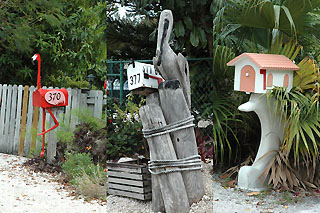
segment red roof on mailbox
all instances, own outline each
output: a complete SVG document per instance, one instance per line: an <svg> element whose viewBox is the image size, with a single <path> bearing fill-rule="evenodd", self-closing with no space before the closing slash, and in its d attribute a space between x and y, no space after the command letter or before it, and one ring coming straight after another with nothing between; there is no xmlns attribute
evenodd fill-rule
<svg viewBox="0 0 320 213"><path fill-rule="evenodd" d="M237 57L227 63L227 66L234 66L236 62L240 60L241 59L247 58L249 59L257 65L260 69L277 70L299 70L300 68L288 58L286 56L282 55L269 54L251 53L243 53Z"/></svg>

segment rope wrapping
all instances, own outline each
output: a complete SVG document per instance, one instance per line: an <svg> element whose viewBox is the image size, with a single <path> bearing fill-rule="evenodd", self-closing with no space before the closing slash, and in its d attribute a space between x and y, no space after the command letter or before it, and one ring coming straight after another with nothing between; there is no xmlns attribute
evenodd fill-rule
<svg viewBox="0 0 320 213"><path fill-rule="evenodd" d="M183 129L196 126L193 123L189 124L188 123L193 121L194 119L193 115L188 117L182 120L163 126L159 128L149 129L143 129L142 131L144 135L145 138L148 138L157 136L169 133Z"/></svg>
<svg viewBox="0 0 320 213"><path fill-rule="evenodd" d="M149 161L148 164L148 169L150 173L154 175L165 174L173 172L189 171L194 170L201 170L202 168L201 159L199 155L195 155L186 158L174 160L157 160ZM178 167L180 168L170 169L166 169L169 167ZM162 169L159 171L155 172L156 169Z"/></svg>
<svg viewBox="0 0 320 213"><path fill-rule="evenodd" d="M201 158L199 155L194 155L189 157L181 159L173 160L157 160L149 161L148 164L148 169L150 173L154 175L165 174L173 172L189 171L194 170L200 170L202 169ZM194 115L193 117L192 115L188 117L179 121L174 122L170 124L162 126L158 128L148 129L143 129L142 131L144 135L145 138L149 138L165 134L195 126L193 123L189 123L194 120ZM179 168L170 169L166 169L171 167L177 167ZM153 171L155 170L159 170L160 168L160 171Z"/></svg>

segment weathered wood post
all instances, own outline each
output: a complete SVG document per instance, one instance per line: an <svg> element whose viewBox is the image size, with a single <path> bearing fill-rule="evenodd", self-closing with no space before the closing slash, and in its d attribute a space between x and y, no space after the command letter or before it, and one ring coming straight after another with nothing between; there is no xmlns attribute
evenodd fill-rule
<svg viewBox="0 0 320 213"><path fill-rule="evenodd" d="M166 168L160 169L160 168L155 170L156 173L161 171L164 173L158 174L152 174L154 182L152 183L153 187L153 207L153 211L164 211L173 213L178 212L189 212L189 204L187 195L181 173L179 172L174 172L166 173ZM146 137L149 147L151 160L175 160L177 159L173 145L170 137L168 133L162 135ZM141 120L143 124L144 129L156 129L167 125L163 115L162 111L159 105L153 104L157 102L156 97L149 97L149 103L146 105L140 108L139 112ZM158 197L160 194L158 186L160 186L160 189L162 198ZM162 201L157 199L163 199L164 207L162 205ZM170 169L175 169L174 167Z"/></svg>
<svg viewBox="0 0 320 213"><path fill-rule="evenodd" d="M160 103L165 119L168 124L178 123L185 120L185 125L190 127L180 129L170 133L171 138L175 149L176 154L178 159L181 159L194 156L197 160L198 152L194 130L193 123L193 117L190 112L178 80L169 80L161 83L159 87ZM184 171L182 173L183 178L187 193L190 204L194 203L199 201L205 193L203 183L201 169L200 171L199 166L196 162L193 167L189 167L190 170Z"/></svg>
<svg viewBox="0 0 320 213"><path fill-rule="evenodd" d="M165 10L161 12L158 29L157 47L156 51L156 55L153 59L153 63L156 70L160 72L162 76L165 80L172 80L176 79L180 81L184 96L186 101L189 108L191 107L191 98L190 87L189 72L189 68L188 63L185 57L180 53L176 55L169 45L169 40L173 25L173 16L171 10Z"/></svg>
<svg viewBox="0 0 320 213"><path fill-rule="evenodd" d="M147 95L147 105L141 107L139 112L143 127L143 133L148 142L150 153L149 171L152 173L152 187L153 193L152 198L154 212L188 212L191 204L199 201L205 193L204 188L201 171L201 160L198 154L193 126L193 117L190 112L191 104L189 73L188 63L185 57L179 53L177 56L169 46L169 38L171 33L173 22L172 11L166 10L161 13L158 30L158 37L156 55L153 59L153 63L155 68L163 77L166 81L160 84L158 92Z"/></svg>
<svg viewBox="0 0 320 213"><path fill-rule="evenodd" d="M160 184L160 183L156 175L151 175L152 191L152 208L154 212L165 212L165 208L163 198L161 193ZM146 104L149 105L155 105L160 106L159 98L159 94L157 93L152 93L146 97ZM156 159L155 158L150 151L150 159L152 160Z"/></svg>

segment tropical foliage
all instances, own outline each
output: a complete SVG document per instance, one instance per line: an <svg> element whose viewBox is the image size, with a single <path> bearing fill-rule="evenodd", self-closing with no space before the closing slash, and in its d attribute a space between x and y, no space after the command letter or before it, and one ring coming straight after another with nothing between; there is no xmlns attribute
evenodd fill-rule
<svg viewBox="0 0 320 213"><path fill-rule="evenodd" d="M318 13L319 1L301 1L293 3L292 1L227 1L226 5L221 5L221 16L217 18L214 27L217 37L215 48L218 55L213 57L219 57L223 60L228 61L227 56L244 52L263 52L286 55L292 60L301 61L297 64L301 69L295 73L294 80L294 89L289 93L284 92L281 88L275 89L268 95L275 98L281 114L286 124L285 138L281 150L275 159L266 170L265 176L270 172L271 175L269 181L275 187L283 187L287 189L292 189L299 186L301 187L314 186L319 179L315 171L319 166L319 117L318 113L319 81L319 71L317 63L312 57L316 59L320 49L317 47L319 36L316 29L319 18L316 14ZM301 167L305 168L310 175L308 179L300 172ZM218 51L222 45L225 49L222 55ZM243 30L250 32L250 38ZM239 32L244 33L243 37L239 37ZM231 46L236 43L236 49ZM284 44L284 40L289 41ZM221 21L223 16L224 21Z"/></svg>
<svg viewBox="0 0 320 213"><path fill-rule="evenodd" d="M106 52L105 31L106 27L105 18L106 3L99 1L86 1L74 0L70 1L60 0L48 0L22 1L14 0L12 1L3 1L1 4L0 16L1 20L0 25L0 83L21 84L25 84L34 85L36 81L36 70L30 62L33 54L38 53L42 56L42 80L44 85L51 86L66 86L66 78L68 77L74 80L85 80L86 75L92 73L101 78L104 75L105 65L102 60L106 58Z"/></svg>

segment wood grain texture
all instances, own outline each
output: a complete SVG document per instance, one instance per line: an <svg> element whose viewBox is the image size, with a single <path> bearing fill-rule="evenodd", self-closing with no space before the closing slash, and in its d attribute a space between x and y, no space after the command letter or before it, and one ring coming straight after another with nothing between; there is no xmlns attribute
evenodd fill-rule
<svg viewBox="0 0 320 213"><path fill-rule="evenodd" d="M162 195L159 181L156 175L151 175L152 191L152 208L154 212L165 212L165 208L163 199ZM160 106L159 95L157 91L156 93L152 93L147 96L146 99L146 104L148 105L153 104L159 106ZM154 159L151 152L150 154L150 158L153 159Z"/></svg>
<svg viewBox="0 0 320 213"><path fill-rule="evenodd" d="M12 85L9 85L7 89L6 112L5 120L4 131L4 140L2 142L2 146L3 144L1 151L5 153L8 153L9 143L9 127L11 110L12 96Z"/></svg>
<svg viewBox="0 0 320 213"><path fill-rule="evenodd" d="M7 92L7 86L6 84L2 86L1 104L0 119L0 150L4 148L1 147L3 147L4 131L4 125L6 108Z"/></svg>
<svg viewBox="0 0 320 213"><path fill-rule="evenodd" d="M33 92L34 92L36 88L33 86L32 85L29 89L28 109L27 116L26 128L26 132L24 144L24 156L28 156L30 152L31 138L32 134L32 130L33 106Z"/></svg>
<svg viewBox="0 0 320 213"><path fill-rule="evenodd" d="M26 86L24 87L23 98L22 115L20 127L20 139L19 150L18 152L19 156L23 156L24 154L24 144L26 129L26 124L27 116L28 104L29 90L29 86Z"/></svg>
<svg viewBox="0 0 320 213"><path fill-rule="evenodd" d="M16 121L16 116L17 98L18 89L17 85L14 85L12 88L13 92L12 90L11 108L11 112L9 125L9 132L8 147L7 153L13 153L13 148L15 132L16 128L15 129Z"/></svg>
<svg viewBox="0 0 320 213"><path fill-rule="evenodd" d="M179 81L175 80L167 81L161 83L159 89L160 103L166 122L169 124L185 119L191 116L191 114L188 107L181 88L180 87ZM194 155L198 155L198 153L195 135L193 126L170 133L171 139L175 149L178 159L189 157ZM201 199L205 192L203 183L201 170L193 170L191 171L186 171L182 172L182 174L188 197L190 204L198 202ZM188 124L192 124L191 120Z"/></svg>
<svg viewBox="0 0 320 213"><path fill-rule="evenodd" d="M22 105L22 100L23 89L25 89L21 86L23 85L19 85L18 89L17 106L16 110L15 133L13 144L13 154L18 154L19 145L20 137L20 125L21 121Z"/></svg>
<svg viewBox="0 0 320 213"><path fill-rule="evenodd" d="M36 147L37 133L39 118L39 107L34 107L33 110L32 128L32 133L30 149L32 156L34 157L36 152Z"/></svg>
<svg viewBox="0 0 320 213"><path fill-rule="evenodd" d="M160 174L155 176L160 186L162 196L166 212L189 212L189 203L186 191L182 177L181 172L172 172L174 173ZM177 159L171 139L169 134L164 134L155 137L147 138L148 143L150 152L150 160L175 160ZM139 112L142 123L144 129L152 129L161 127L167 125L165 120L161 109L158 105L152 104L148 104L140 108ZM153 209L154 212L159 210ZM152 199L160 199L154 197ZM171 169L175 169L174 167Z"/></svg>
<svg viewBox="0 0 320 213"><path fill-rule="evenodd" d="M184 95L189 109L191 108L191 95L190 91L189 68L187 59L181 54L176 55L169 45L169 39L172 31L173 23L173 16L171 10L165 10L161 12L158 28L158 35L157 42L156 55L153 59L153 64L156 70L162 75L165 80L171 80L178 79L181 83Z"/></svg>
<svg viewBox="0 0 320 213"><path fill-rule="evenodd" d="M77 89L72 89L72 102L68 104L72 105L71 106L71 109L74 110L79 110L79 96L81 97L80 91ZM78 117L74 114L70 112L71 116L70 120L70 124L71 130L74 130L76 125L78 124Z"/></svg>
<svg viewBox="0 0 320 213"><path fill-rule="evenodd" d="M130 197L141 200L150 200L151 196L151 193L145 194L141 194L130 192L118 190L113 189L109 189L108 192L112 194L128 197Z"/></svg>

